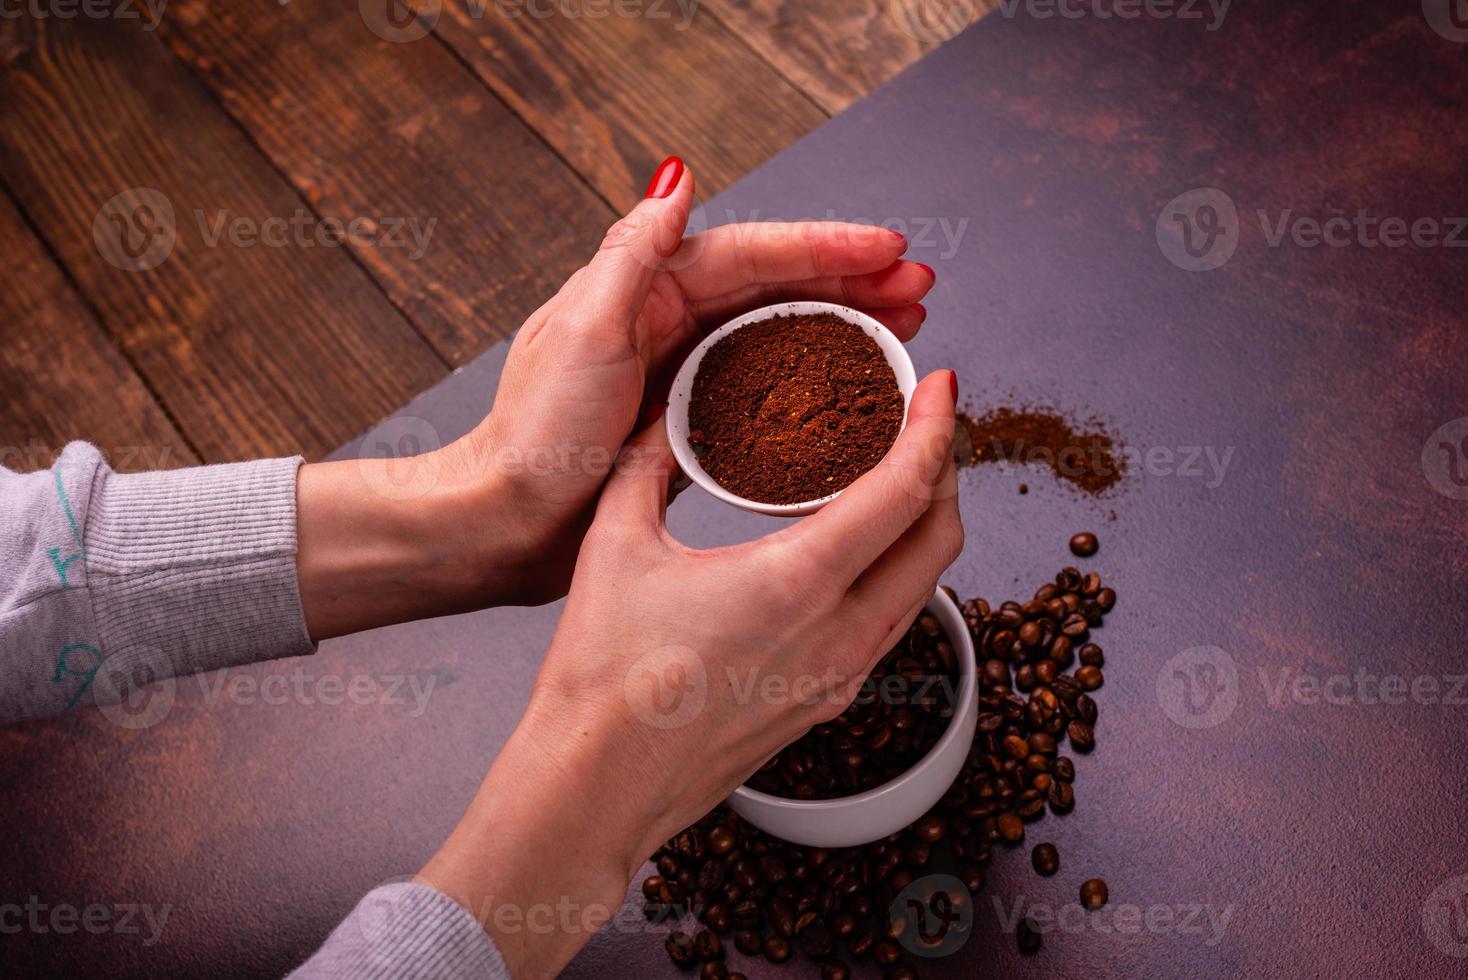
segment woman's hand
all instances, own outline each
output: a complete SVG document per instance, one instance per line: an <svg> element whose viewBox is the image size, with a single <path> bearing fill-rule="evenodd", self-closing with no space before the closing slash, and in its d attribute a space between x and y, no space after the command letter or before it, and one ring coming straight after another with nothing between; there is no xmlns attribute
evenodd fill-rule
<svg viewBox="0 0 1468 980"><path fill-rule="evenodd" d="M674 157L659 169L643 202L609 231L596 256L524 324L513 341L491 412L482 424L463 439L416 460L364 460L306 466L299 481L300 579L308 626L314 639L410 619L500 605L540 603L564 596L582 539L612 462L645 413L663 403L667 385L685 353L707 330L742 312L778 300L823 299L865 309L906 341L916 333L926 313L918 303L935 281L929 267L898 259L907 246L902 236L881 228L840 223L764 223L726 226L684 239L693 199L694 176ZM421 485L424 492L392 500L376 487Z"/></svg>
<svg viewBox="0 0 1468 980"><path fill-rule="evenodd" d="M963 548L952 449L956 381L948 371L927 377L912 397L908 425L882 463L817 514L756 542L702 552L688 549L669 536L663 521L670 475L675 470L660 423L630 445L603 494L579 558L567 605L524 719L498 758L468 813L421 877L470 908L491 932L515 976L552 976L618 906L636 869L660 843L708 811L785 744L848 707L875 662L894 644L932 595L938 577Z"/></svg>

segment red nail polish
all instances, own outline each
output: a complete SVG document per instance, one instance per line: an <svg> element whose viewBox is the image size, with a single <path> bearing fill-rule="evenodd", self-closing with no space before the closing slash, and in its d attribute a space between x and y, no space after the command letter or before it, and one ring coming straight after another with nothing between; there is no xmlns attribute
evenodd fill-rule
<svg viewBox="0 0 1468 980"><path fill-rule="evenodd" d="M664 199L670 196L679 184L686 169L684 162L679 156L674 155L669 157L661 164L649 183L645 196L648 199Z"/></svg>
<svg viewBox="0 0 1468 980"><path fill-rule="evenodd" d="M950 370L950 381L952 396L956 405L958 396L958 383L956 373Z"/></svg>
<svg viewBox="0 0 1468 980"><path fill-rule="evenodd" d="M906 236L894 230L888 229L889 232L896 241L900 243L904 252L908 249L908 240Z"/></svg>
<svg viewBox="0 0 1468 980"><path fill-rule="evenodd" d="M913 306L917 311L922 321L925 321L928 315L925 305L921 303L914 303Z"/></svg>
<svg viewBox="0 0 1468 980"><path fill-rule="evenodd" d="M934 282L936 281L936 272L932 267L924 263L915 263L925 271Z"/></svg>

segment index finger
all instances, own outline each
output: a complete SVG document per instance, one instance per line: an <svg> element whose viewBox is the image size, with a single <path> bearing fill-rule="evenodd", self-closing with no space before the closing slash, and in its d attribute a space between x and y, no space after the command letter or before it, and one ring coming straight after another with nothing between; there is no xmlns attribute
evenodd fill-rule
<svg viewBox="0 0 1468 980"><path fill-rule="evenodd" d="M812 516L786 531L786 540L793 549L804 554L819 576L838 579L844 591L927 511L936 497L936 488L952 450L957 380L951 370L929 374L916 388L910 402L906 426L882 461L840 493L837 499Z"/></svg>
<svg viewBox="0 0 1468 980"><path fill-rule="evenodd" d="M683 244L698 256L692 264L673 273L685 296L694 302L714 298L750 285L874 273L890 267L908 248L905 237L882 227L842 222L764 222L721 226L693 236Z"/></svg>

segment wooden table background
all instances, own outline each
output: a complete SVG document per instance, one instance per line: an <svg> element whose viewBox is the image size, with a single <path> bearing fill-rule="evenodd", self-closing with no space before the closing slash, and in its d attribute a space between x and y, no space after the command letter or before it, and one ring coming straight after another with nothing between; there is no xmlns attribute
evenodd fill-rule
<svg viewBox="0 0 1468 980"><path fill-rule="evenodd" d="M8 260L0 306L0 466L43 468L69 439L89 439L125 471L293 453L320 458L518 327L594 250L606 226L637 200L660 159L678 152L694 167L703 197L716 193L992 7L997 0L681 0L632 0L644 16L595 16L601 0L442 0L417 4L428 32L385 26L401 0L326 3L321 0L173 0L154 23L142 3L113 5L109 18L23 16L0 20L0 245ZM204 230L219 219L290 220L299 213L311 221L434 222L426 251L394 247L209 244ZM106 261L92 231L108 201L133 187L157 190L173 208L177 240L164 262L143 272Z"/></svg>

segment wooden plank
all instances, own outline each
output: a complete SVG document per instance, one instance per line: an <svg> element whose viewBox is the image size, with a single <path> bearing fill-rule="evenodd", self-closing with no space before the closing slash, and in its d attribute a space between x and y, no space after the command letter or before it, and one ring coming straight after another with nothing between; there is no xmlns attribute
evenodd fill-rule
<svg viewBox="0 0 1468 980"><path fill-rule="evenodd" d="M834 115L999 5L999 0L704 0L704 6L825 110Z"/></svg>
<svg viewBox="0 0 1468 980"><path fill-rule="evenodd" d="M505 3L492 0L448 0L437 18L435 33L453 47L490 87L621 211L638 201L654 168L670 153L682 154L695 171L701 195L715 194L824 121L826 115L719 21L690 0L630 0L623 5Z"/></svg>
<svg viewBox="0 0 1468 980"><path fill-rule="evenodd" d="M48 468L67 441L79 439L94 443L118 470L131 471L188 466L198 461L191 449L29 229L7 196L0 192L0 253L7 257L5 288L0 291L0 465L19 472Z"/></svg>
<svg viewBox="0 0 1468 980"><path fill-rule="evenodd" d="M280 4L273 0L241 0L229 3L183 0L170 6L160 33L320 214L348 221L358 217L401 219L431 232L427 249L364 246L353 251L399 308L404 310L440 353L457 365L514 331L595 249L613 217L605 203L439 43L430 37L394 44L370 30L357 4Z"/></svg>
<svg viewBox="0 0 1468 980"><path fill-rule="evenodd" d="M138 369L207 461L301 451L312 457L324 454L447 373L443 363L344 250L291 234L252 241L247 234L210 238L227 221L239 230L296 220L305 204L168 51L156 34L138 30L137 22L108 19L20 19L0 21L0 50L9 67L0 74L0 173Z"/></svg>

